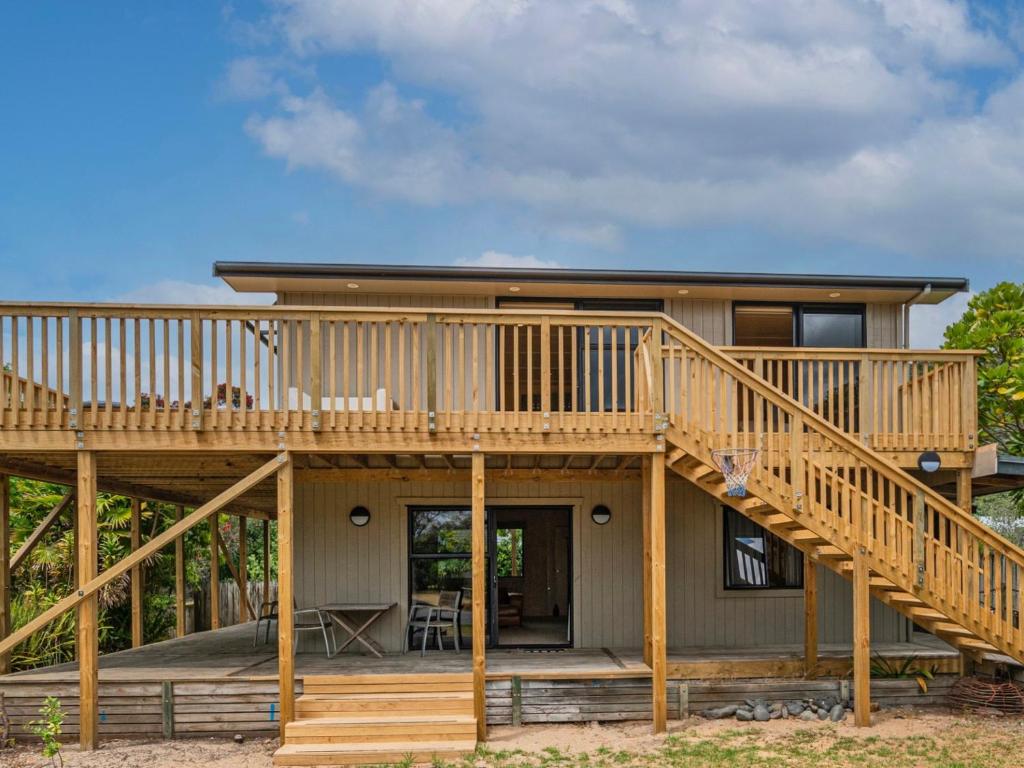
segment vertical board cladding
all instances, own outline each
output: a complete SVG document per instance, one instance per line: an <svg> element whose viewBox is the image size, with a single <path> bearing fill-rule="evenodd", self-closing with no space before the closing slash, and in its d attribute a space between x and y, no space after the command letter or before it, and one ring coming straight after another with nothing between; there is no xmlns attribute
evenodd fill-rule
<svg viewBox="0 0 1024 768"><path fill-rule="evenodd" d="M729 345L733 343L733 314L731 301L722 299L667 299L665 303L665 313L684 326L710 343L717 345Z"/></svg>
<svg viewBox="0 0 1024 768"><path fill-rule="evenodd" d="M900 340L902 321L901 305L895 304L868 304L866 314L866 345L870 348L895 349L901 346Z"/></svg>
<svg viewBox="0 0 1024 768"><path fill-rule="evenodd" d="M297 604L302 607L338 601L369 602L394 601L399 604L374 628L373 635L389 652L400 652L408 597L408 506L420 504L470 504L469 481L438 482L304 483L299 472L296 485L295 586ZM487 497L490 503L572 506L573 512L572 610L575 647L639 648L642 643L642 528L640 480L576 482L506 482L496 473L488 478ZM669 648L713 646L730 647L803 643L802 590L776 591L768 595L730 592L723 590L724 554L720 507L711 497L685 481L672 478L667 490L667 611ZM819 638L822 643L849 642L852 637L852 595L849 583L829 571L819 572ZM908 640L908 622L886 606L872 601L872 637L877 641ZM359 504L371 510L371 522L361 529L349 523L348 512ZM612 509L612 520L604 526L592 523L589 511L599 503ZM304 632L299 650L319 652L322 641Z"/></svg>

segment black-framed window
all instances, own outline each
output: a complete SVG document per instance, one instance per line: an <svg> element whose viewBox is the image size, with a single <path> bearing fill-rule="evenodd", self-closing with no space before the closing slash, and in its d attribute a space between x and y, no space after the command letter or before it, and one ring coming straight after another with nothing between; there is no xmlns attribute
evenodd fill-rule
<svg viewBox="0 0 1024 768"><path fill-rule="evenodd" d="M866 306L862 304L830 304L751 302L733 302L733 343L740 346L861 348L866 345Z"/></svg>
<svg viewBox="0 0 1024 768"><path fill-rule="evenodd" d="M798 589L803 588L803 556L801 552L730 507L723 507L724 551L724 587L729 590Z"/></svg>
<svg viewBox="0 0 1024 768"><path fill-rule="evenodd" d="M455 591L462 589L467 592L471 587L471 564L472 550L471 509L459 507L410 507L409 512L409 561L410 595L415 599L427 602L436 602L436 596L442 591Z"/></svg>

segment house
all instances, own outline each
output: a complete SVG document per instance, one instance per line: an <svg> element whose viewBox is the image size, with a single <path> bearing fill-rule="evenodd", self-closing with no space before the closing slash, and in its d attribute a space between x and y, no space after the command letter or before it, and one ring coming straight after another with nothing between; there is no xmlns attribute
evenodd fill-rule
<svg viewBox="0 0 1024 768"><path fill-rule="evenodd" d="M76 490L80 589L16 632L0 619L0 655L68 609L79 612L78 665L0 677L0 691L26 704L54 690L72 698L83 746L95 746L101 733L169 734L282 728L281 765L357 762L471 749L489 723L651 718L656 732L687 711L767 692L786 698L830 692L853 702L857 724L869 722L869 697L900 696L870 678L869 654L920 659L950 675L993 658L1024 662L1019 586L1024 553L970 515L973 475L995 475L999 465L976 439L975 352L908 349L910 306L938 303L969 287L965 279L634 271L497 269L217 262L213 272L239 292L274 292L275 307L1 304L0 472L68 484ZM96 590L129 572L137 584L142 561L197 524L215 525L222 515L277 523L280 606L276 645L253 644L252 625L187 636L98 659L96 645ZM180 522L113 568L96 574L94 499L98 488L179 505ZM324 651L352 634L359 637L331 659ZM179 634L183 629L183 579L178 594ZM231 565L244 590L247 574Z"/></svg>

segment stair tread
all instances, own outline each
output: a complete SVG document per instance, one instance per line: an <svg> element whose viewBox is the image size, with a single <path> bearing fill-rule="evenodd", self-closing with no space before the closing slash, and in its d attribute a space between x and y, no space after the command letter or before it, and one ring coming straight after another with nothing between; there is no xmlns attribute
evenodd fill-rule
<svg viewBox="0 0 1024 768"><path fill-rule="evenodd" d="M402 724L454 723L465 724L475 724L476 718L471 715L449 714L396 715L381 714L369 716L350 716L346 715L300 719L291 722L287 726L296 728L311 727L321 727L333 725Z"/></svg>
<svg viewBox="0 0 1024 768"><path fill-rule="evenodd" d="M381 753L408 752L420 753L427 752L458 752L475 751L477 744L475 740L462 740L458 741L390 742L317 743L313 744L287 744L278 748L274 755L299 755Z"/></svg>

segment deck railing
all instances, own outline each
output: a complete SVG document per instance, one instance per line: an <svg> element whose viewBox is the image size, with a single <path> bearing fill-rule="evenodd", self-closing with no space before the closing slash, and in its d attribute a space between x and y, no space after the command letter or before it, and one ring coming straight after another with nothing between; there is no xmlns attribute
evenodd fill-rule
<svg viewBox="0 0 1024 768"><path fill-rule="evenodd" d="M0 305L0 359L10 364L12 381L28 378L63 398L9 394L0 404L0 428L110 430L428 429L512 429L536 422L539 428L585 427L599 418L603 428L639 429L649 424L651 414L638 410L633 351L652 318L629 313L444 312L359 309L355 311L282 307L236 308Z"/></svg>
<svg viewBox="0 0 1024 768"><path fill-rule="evenodd" d="M722 349L742 364L833 425L864 440L874 449L884 451L968 451L975 449L976 421L975 353L943 350L799 349L733 347Z"/></svg>
<svg viewBox="0 0 1024 768"><path fill-rule="evenodd" d="M651 417L683 399L717 413L723 431L772 430L776 426L755 414L753 403L725 403L720 382L677 347L668 347L661 371L651 371L636 353L641 339L663 324L658 314L520 310L416 310L285 307L163 307L159 306L0 304L0 429L148 430L533 429L650 429ZM725 350L747 368L843 430L882 450L971 450L974 446L974 356L970 353L937 351L770 349L734 348Z"/></svg>

